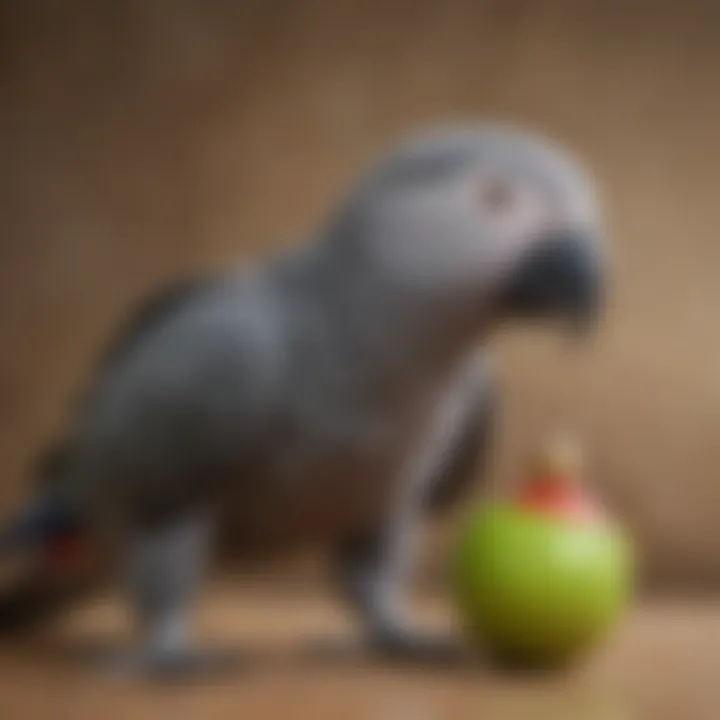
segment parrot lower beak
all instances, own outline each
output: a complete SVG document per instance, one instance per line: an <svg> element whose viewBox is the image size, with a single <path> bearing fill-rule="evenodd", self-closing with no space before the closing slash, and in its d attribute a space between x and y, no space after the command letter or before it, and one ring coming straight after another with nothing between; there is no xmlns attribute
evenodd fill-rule
<svg viewBox="0 0 720 720"><path fill-rule="evenodd" d="M592 238L582 232L569 232L564 234L554 235L538 245L537 249L524 260L513 276L503 295L502 304L506 315L524 320L560 319L569 321L572 329L583 334L593 327L602 313L604 302L604 274L601 259Z"/></svg>

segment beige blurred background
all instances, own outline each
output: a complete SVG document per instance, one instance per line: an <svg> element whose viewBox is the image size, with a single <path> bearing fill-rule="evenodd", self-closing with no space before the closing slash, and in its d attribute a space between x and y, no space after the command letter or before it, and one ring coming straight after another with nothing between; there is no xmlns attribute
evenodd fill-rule
<svg viewBox="0 0 720 720"><path fill-rule="evenodd" d="M506 337L500 347L507 396L497 481L513 478L526 446L557 420L576 424L587 440L595 479L634 530L653 575L669 584L705 586L720 579L720 245L720 199L717 193L720 156L720 5L709 1L475 0L137 0L121 2L7 0L0 5L0 306L0 507L7 508L23 493L23 469L35 450L63 424L68 399L80 387L101 343L130 305L163 280L292 244L325 213L356 169L408 128L448 119L507 118L545 131L576 148L594 168L602 185L616 246L615 289L609 321L590 352L576 352L539 336Z"/></svg>

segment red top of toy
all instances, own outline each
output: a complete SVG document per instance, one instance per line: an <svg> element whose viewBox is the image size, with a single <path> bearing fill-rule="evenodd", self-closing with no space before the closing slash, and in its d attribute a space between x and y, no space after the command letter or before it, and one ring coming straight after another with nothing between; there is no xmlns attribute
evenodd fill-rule
<svg viewBox="0 0 720 720"><path fill-rule="evenodd" d="M551 515L555 517L584 522L593 522L603 519L604 513L601 504L583 485L582 455L578 443L567 437L561 437L547 443L536 457L529 475L524 482L516 498L517 504L522 508Z"/></svg>

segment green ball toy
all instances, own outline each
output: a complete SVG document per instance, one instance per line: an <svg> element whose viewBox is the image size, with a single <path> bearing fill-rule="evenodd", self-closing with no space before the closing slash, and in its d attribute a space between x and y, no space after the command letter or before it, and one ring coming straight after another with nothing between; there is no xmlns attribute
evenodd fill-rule
<svg viewBox="0 0 720 720"><path fill-rule="evenodd" d="M476 509L468 519L457 544L452 575L453 587L461 621L471 636L499 660L515 666L542 666L564 664L593 647L617 621L629 603L632 593L633 567L631 547L623 531L601 509L598 503L574 481L574 458L564 449L556 447L543 457L540 471L513 500Z"/></svg>

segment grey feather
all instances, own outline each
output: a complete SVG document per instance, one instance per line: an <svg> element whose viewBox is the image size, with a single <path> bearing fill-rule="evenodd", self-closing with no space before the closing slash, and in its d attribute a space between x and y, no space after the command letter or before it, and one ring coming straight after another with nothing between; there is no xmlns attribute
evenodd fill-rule
<svg viewBox="0 0 720 720"><path fill-rule="evenodd" d="M479 223L473 206L459 206L456 187L477 164L506 162L553 178L565 180L566 166L543 144L532 138L493 129L483 132L452 132L408 141L357 185L340 213L306 246L254 271L212 278L162 294L122 333L107 357L81 409L73 434L74 450L63 475L72 495L85 513L122 525L160 521L203 503L234 508L228 521L241 541L261 543L277 534L277 542L311 540L311 535L334 534L367 522L387 501L398 470L476 339L490 328L482 309L495 282L492 263L502 249L491 251L486 235L464 237ZM418 219L456 238L440 254L418 235ZM475 290L464 286L476 262Z"/></svg>
<svg viewBox="0 0 720 720"><path fill-rule="evenodd" d="M119 539L129 532L146 554L156 531L175 539L174 527L199 513L214 519L222 539L240 555L295 550L314 544L341 546L357 537L383 537L383 558L374 558L374 597L365 610L386 630L393 624L375 600L400 578L393 559L405 556L403 537L419 516L461 497L489 447L495 403L482 368L468 375L468 366L499 325L513 318L513 308L501 305L506 287L520 271L529 278L534 253L562 232L574 242L595 243L597 224L590 183L568 156L539 139L517 132L483 129L412 138L361 179L338 210L301 248L259 268L199 280L161 294L117 337L84 396L64 450L51 455L45 469L83 517L99 531ZM496 173L519 181L553 211L547 215L517 215L515 223L500 222L482 202L481 184ZM531 297L535 317L574 310L575 296L558 296L551 278L544 278L543 294ZM561 268L579 281L565 284L568 293L584 286L588 266ZM594 254L565 254L592 263Z"/></svg>
<svg viewBox="0 0 720 720"><path fill-rule="evenodd" d="M483 479L494 457L493 447L496 436L500 401L498 389L486 379L478 385L473 406L468 418L447 450L446 455L437 476L432 482L426 503L429 511L433 514L443 512L469 498L473 490Z"/></svg>

